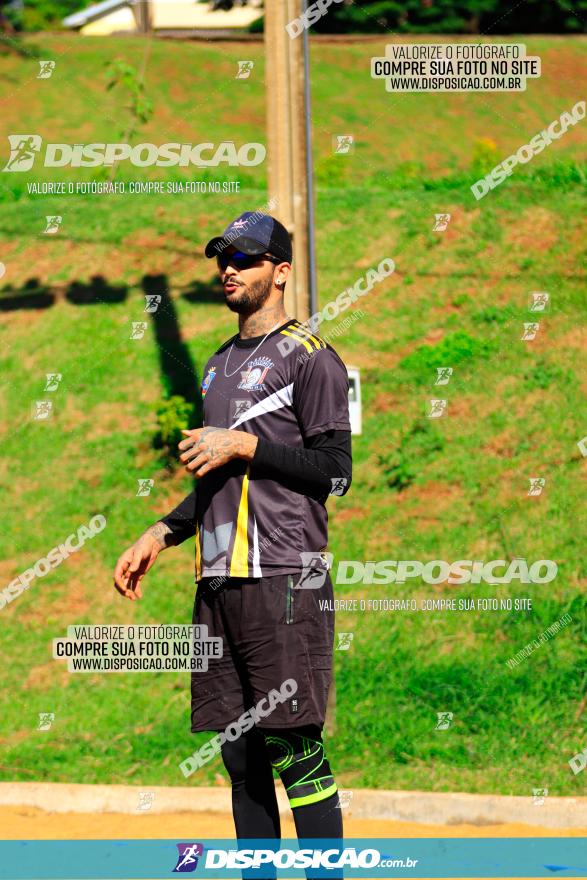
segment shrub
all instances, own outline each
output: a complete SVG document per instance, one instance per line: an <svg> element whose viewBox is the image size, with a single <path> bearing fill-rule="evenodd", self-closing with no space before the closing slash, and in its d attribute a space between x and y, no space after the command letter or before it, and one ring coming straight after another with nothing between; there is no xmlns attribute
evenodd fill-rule
<svg viewBox="0 0 587 880"><path fill-rule="evenodd" d="M158 427L153 439L154 448L163 450L164 456L168 466L177 461L177 445L184 438L181 431L190 427L193 416L193 406L184 398L178 394L164 400L156 406L157 423Z"/></svg>
<svg viewBox="0 0 587 880"><path fill-rule="evenodd" d="M413 483L425 464L433 459L436 453L441 451L444 447L444 439L433 424L428 419L417 419L407 433L401 436L400 442L396 449L386 456L379 456L379 463L382 465L388 486L400 492Z"/></svg>
<svg viewBox="0 0 587 880"><path fill-rule="evenodd" d="M492 345L489 341L481 340L472 337L462 331L458 331L442 340L437 346L421 346L401 361L399 367L413 374L414 381L419 384L430 383L431 377L436 378L435 373L437 367L451 367L487 355L491 349Z"/></svg>

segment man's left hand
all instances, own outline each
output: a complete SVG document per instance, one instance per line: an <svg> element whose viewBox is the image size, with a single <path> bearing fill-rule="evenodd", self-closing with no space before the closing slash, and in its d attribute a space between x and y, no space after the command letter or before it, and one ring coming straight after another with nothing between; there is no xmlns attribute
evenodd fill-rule
<svg viewBox="0 0 587 880"><path fill-rule="evenodd" d="M251 461L255 452L258 438L243 431L210 427L205 427L198 429L181 431L187 437L179 443L178 447L182 452L180 459L185 465L187 470L196 477L201 477L210 471L223 465L236 458Z"/></svg>

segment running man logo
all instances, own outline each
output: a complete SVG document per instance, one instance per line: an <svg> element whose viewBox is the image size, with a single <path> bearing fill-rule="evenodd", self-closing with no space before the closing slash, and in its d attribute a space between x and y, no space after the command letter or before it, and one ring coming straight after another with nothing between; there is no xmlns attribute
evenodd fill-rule
<svg viewBox="0 0 587 880"><path fill-rule="evenodd" d="M453 367L441 367L437 369L437 377L434 385L447 385L453 373Z"/></svg>
<svg viewBox="0 0 587 880"><path fill-rule="evenodd" d="M351 644L354 637L354 632L338 632L338 642L336 650L350 650Z"/></svg>
<svg viewBox="0 0 587 880"><path fill-rule="evenodd" d="M354 135L336 135L334 143L334 152L340 154L347 154L354 151Z"/></svg>
<svg viewBox="0 0 587 880"><path fill-rule="evenodd" d="M39 724L36 730L42 731L46 731L50 729L55 719L55 713L49 712L51 713L39 713Z"/></svg>
<svg viewBox="0 0 587 880"><path fill-rule="evenodd" d="M62 379L62 373L50 373L46 375L46 383L44 391L53 391L57 390Z"/></svg>
<svg viewBox="0 0 587 880"><path fill-rule="evenodd" d="M539 323L535 322L523 322L524 330L520 341L531 341L535 339L539 329Z"/></svg>
<svg viewBox="0 0 587 880"><path fill-rule="evenodd" d="M132 328L131 332L130 339L142 339L148 326L146 322L140 321L142 322L132 322Z"/></svg>
<svg viewBox="0 0 587 880"><path fill-rule="evenodd" d="M15 134L17 135L8 135L11 154L7 163L2 171L18 172L27 171L31 169L35 161L36 155L40 151L42 144L42 137L38 135Z"/></svg>
<svg viewBox="0 0 587 880"><path fill-rule="evenodd" d="M242 79L250 78L249 77L254 66L254 61L238 61L239 68L235 78Z"/></svg>
<svg viewBox="0 0 587 880"><path fill-rule="evenodd" d="M446 730L451 726L453 718L453 712L441 712L437 714L437 724L434 730Z"/></svg>
<svg viewBox="0 0 587 880"><path fill-rule="evenodd" d="M353 794L353 790L345 790L339 789L338 792L339 796L339 800L338 807L341 809L345 809L351 805Z"/></svg>
<svg viewBox="0 0 587 880"><path fill-rule="evenodd" d="M40 70L36 78L39 79L47 79L51 77L54 71L56 66L56 62L52 60L44 60L39 62Z"/></svg>
<svg viewBox="0 0 587 880"><path fill-rule="evenodd" d="M332 566L333 558L333 553L322 551L312 551L310 552L300 552L302 565L302 569L299 580L295 585L294 589L319 589L325 582L327 573Z"/></svg>
<svg viewBox="0 0 587 880"><path fill-rule="evenodd" d="M439 214L435 214L435 222L432 231L437 231L442 232L447 229L451 218L451 214L447 213L443 213Z"/></svg>
<svg viewBox="0 0 587 880"><path fill-rule="evenodd" d="M53 411L53 405L52 401L42 400L34 402L32 409L32 419L34 420L41 421L49 419Z"/></svg>
<svg viewBox="0 0 587 880"><path fill-rule="evenodd" d="M348 482L347 478L337 477L335 478L331 478L331 485L332 487L329 494L342 496L344 493Z"/></svg>
<svg viewBox="0 0 587 880"><path fill-rule="evenodd" d="M546 292L531 292L529 300L529 312L536 312L547 310L550 302L550 295Z"/></svg>
<svg viewBox="0 0 587 880"><path fill-rule="evenodd" d="M49 235L56 234L59 230L61 226L62 222L62 215L50 215L46 217L46 227L43 234L47 234Z"/></svg>
<svg viewBox="0 0 587 880"><path fill-rule="evenodd" d="M139 795L139 802L137 808L138 811L146 811L150 810L155 798L155 793L151 791L142 791L138 793Z"/></svg>
<svg viewBox="0 0 587 880"><path fill-rule="evenodd" d="M154 485L154 480L141 478L137 480L138 484L138 490L135 497L144 497L149 496L152 489Z"/></svg>
<svg viewBox="0 0 587 880"><path fill-rule="evenodd" d="M208 142L197 144L170 142L162 144L142 143L133 146L127 143L93 143L87 144L45 143L43 163L46 168L110 167L123 161L129 161L134 167L186 167L193 165L200 167L216 167L222 164L251 167L265 162L266 148L262 143L249 143L239 146L233 141L225 141L216 144ZM42 136L34 134L8 135L11 154L3 171L22 172L30 170L43 144Z"/></svg>
<svg viewBox="0 0 587 880"><path fill-rule="evenodd" d="M203 854L203 843L176 843L178 851L178 860L173 872L183 873L188 872L194 872L198 864L198 860Z"/></svg>
<svg viewBox="0 0 587 880"><path fill-rule="evenodd" d="M243 415L251 408L253 402L249 399L230 399L230 418L229 420L231 424Z"/></svg>
<svg viewBox="0 0 587 880"><path fill-rule="evenodd" d="M145 295L145 301L146 303L144 311L151 313L155 313L160 305L162 299L161 295L156 295Z"/></svg>
<svg viewBox="0 0 587 880"><path fill-rule="evenodd" d="M427 417L432 418L438 418L442 417L446 414L448 401L444 399L430 399L430 410L427 414Z"/></svg>
<svg viewBox="0 0 587 880"><path fill-rule="evenodd" d="M541 495L546 483L546 478L529 478L530 487L528 492L528 496L536 497Z"/></svg>

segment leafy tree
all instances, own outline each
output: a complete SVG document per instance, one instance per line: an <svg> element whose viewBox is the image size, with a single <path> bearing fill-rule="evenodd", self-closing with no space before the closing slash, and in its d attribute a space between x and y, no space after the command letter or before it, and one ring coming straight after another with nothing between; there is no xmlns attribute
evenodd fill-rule
<svg viewBox="0 0 587 880"><path fill-rule="evenodd" d="M587 0L526 0L522 3L512 4L511 0L415 0L344 0L339 4L332 4L326 14L312 26L312 31L328 33L375 33L387 31L411 33L443 33L484 34L584 32L587 28ZM218 0L225 9L233 5L233 0Z"/></svg>
<svg viewBox="0 0 587 880"><path fill-rule="evenodd" d="M122 89L128 95L128 103L124 106L128 113L128 120L123 130L120 131L120 137L123 144L131 142L141 126L147 123L154 113L154 106L145 89L145 77L148 53L151 44L147 43L146 49L141 70L138 70L123 59L118 58L108 63L106 71L107 81L106 87L108 91L117 88ZM110 174L110 181L114 178L118 166L113 164Z"/></svg>
<svg viewBox="0 0 587 880"><path fill-rule="evenodd" d="M126 108L129 112L129 122L121 134L126 141L133 138L140 126L148 122L154 111L153 103L146 94L144 81L145 69L139 71L123 59L118 58L110 62L107 67L107 91L119 86L126 90L129 100Z"/></svg>
<svg viewBox="0 0 587 880"><path fill-rule="evenodd" d="M396 33L455 33L488 35L524 33L581 33L587 31L587 0L526 0L516 3L511 0L345 0L331 5L321 19L312 26L312 32L333 33L382 33L388 31ZM18 20L18 24L26 30L60 26L63 17L89 4L91 0L22 0L22 10L18 12L17 0L0 0L0 18L3 8L9 7L10 21ZM227 10L237 6L245 6L250 0L207 0L213 8ZM315 0L308 0L309 6Z"/></svg>
<svg viewBox="0 0 587 880"><path fill-rule="evenodd" d="M46 0L24 0L20 3L8 2L7 7L7 16L17 30L34 31L61 27L62 19L66 16L78 10L87 4L82 0Z"/></svg>
<svg viewBox="0 0 587 880"><path fill-rule="evenodd" d="M387 30L410 33L463 33L492 35L514 33L582 31L586 30L587 14L587 0L527 0L517 5L508 0L420 0L354 0L348 4L346 0L341 4L330 7L327 14L313 26L316 31L329 32L378 32Z"/></svg>

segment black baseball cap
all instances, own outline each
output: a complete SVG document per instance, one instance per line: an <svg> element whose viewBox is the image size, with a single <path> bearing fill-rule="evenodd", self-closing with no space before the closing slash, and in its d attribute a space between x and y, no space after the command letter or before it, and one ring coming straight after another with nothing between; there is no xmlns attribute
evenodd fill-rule
<svg viewBox="0 0 587 880"><path fill-rule="evenodd" d="M291 238L286 228L276 219L270 215L247 211L242 214L228 225L221 236L213 237L206 246L205 254L208 259L218 256L228 247L232 245L238 250L249 255L268 253L290 263L292 259L292 245Z"/></svg>

